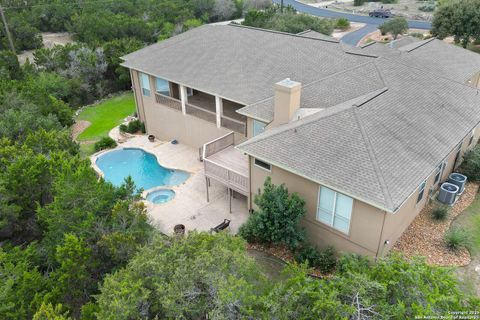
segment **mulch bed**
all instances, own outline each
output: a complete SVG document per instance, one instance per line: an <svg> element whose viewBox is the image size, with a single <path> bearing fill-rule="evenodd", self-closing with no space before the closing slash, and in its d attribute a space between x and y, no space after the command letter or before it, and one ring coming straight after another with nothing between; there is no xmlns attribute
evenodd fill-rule
<svg viewBox="0 0 480 320"><path fill-rule="evenodd" d="M479 189L479 185L474 183L468 183L461 197L450 210L446 219L442 221L436 221L431 218L431 211L434 205L428 205L422 210L395 244L391 251L398 251L402 253L408 258L415 255L424 256L428 264L442 266L460 266L469 265L471 258L469 251L463 248L456 251L451 250L445 245L444 236L449 229L452 221L473 202Z"/></svg>
<svg viewBox="0 0 480 320"><path fill-rule="evenodd" d="M286 263L296 263L292 252L287 247L280 245L275 245L253 244L247 244L247 249L251 249L267 253L280 259ZM329 276L322 273L316 269L311 269L310 276L321 278L325 278Z"/></svg>

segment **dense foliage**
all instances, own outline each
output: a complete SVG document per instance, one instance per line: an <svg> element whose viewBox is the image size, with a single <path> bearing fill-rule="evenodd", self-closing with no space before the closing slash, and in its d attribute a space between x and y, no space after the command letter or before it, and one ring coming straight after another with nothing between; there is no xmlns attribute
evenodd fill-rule
<svg viewBox="0 0 480 320"><path fill-rule="evenodd" d="M117 145L116 141L110 137L102 137L101 139L94 144L94 148L95 152L102 151L100 150L115 148Z"/></svg>
<svg viewBox="0 0 480 320"><path fill-rule="evenodd" d="M289 194L285 185L275 186L271 181L270 176L265 180L262 192L258 195L256 195L254 201L259 209L251 214L248 220L240 229L239 234L249 242L255 242L273 244L283 244L293 249L298 247L304 240L304 232L299 226L300 220L306 214L305 201L299 197L297 193Z"/></svg>
<svg viewBox="0 0 480 320"><path fill-rule="evenodd" d="M390 19L385 22L381 25L380 24L379 29L383 35L384 34L390 33L394 39L397 39L398 35L405 34L408 30L408 23L406 19L401 17L397 17Z"/></svg>
<svg viewBox="0 0 480 320"><path fill-rule="evenodd" d="M460 167L461 172L467 176L469 181L480 181L480 145L478 145L474 148L466 152L463 157L463 161Z"/></svg>
<svg viewBox="0 0 480 320"><path fill-rule="evenodd" d="M297 14L295 10L291 7L284 8L283 13L278 6L272 6L263 11L256 10L250 10L245 16L245 21L241 24L248 26L268 29L295 34L310 29L327 35L331 34L335 26L336 21L331 19L325 19L305 14Z"/></svg>
<svg viewBox="0 0 480 320"><path fill-rule="evenodd" d="M211 235L203 233L190 235L185 239L178 240L158 238L153 245L142 249L125 268L106 278L98 298L98 310L97 317L101 319L174 318L242 319L252 317L256 319L408 319L417 316L440 316L452 311L479 310L479 299L461 293L457 288L454 276L450 270L427 265L423 260L415 259L408 261L396 255L380 260L374 264L361 257L346 255L340 260L338 270L332 277L325 279L312 278L304 265L291 265L287 268L285 279L267 283L255 264L245 254L244 244L239 239L225 234Z"/></svg>
<svg viewBox="0 0 480 320"><path fill-rule="evenodd" d="M442 39L448 36L453 36L456 43L460 43L465 49L472 40L480 41L480 0L453 0L451 1L445 1L436 10L432 23L432 34Z"/></svg>
<svg viewBox="0 0 480 320"><path fill-rule="evenodd" d="M242 240L223 233L217 235L191 233L184 239L167 239L159 237L149 246L142 249L127 267L106 278L101 288L101 293L98 298L99 311L97 315L99 319L238 319L258 315L256 296L261 293L265 283L264 276L258 272L258 266L245 253L245 245Z"/></svg>

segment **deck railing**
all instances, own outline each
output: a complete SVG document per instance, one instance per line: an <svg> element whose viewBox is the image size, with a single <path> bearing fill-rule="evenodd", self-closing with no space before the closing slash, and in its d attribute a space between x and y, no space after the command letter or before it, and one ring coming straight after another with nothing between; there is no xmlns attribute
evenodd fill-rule
<svg viewBox="0 0 480 320"><path fill-rule="evenodd" d="M225 185L229 188L248 196L249 180L248 175L237 172L231 168L220 165L207 158L212 155L234 145L234 132L231 132L223 136L207 143L203 147L203 157L205 173L206 177L214 179Z"/></svg>
<svg viewBox="0 0 480 320"><path fill-rule="evenodd" d="M186 103L186 113L212 123L216 123L216 113L200 107L190 104Z"/></svg>
<svg viewBox="0 0 480 320"><path fill-rule="evenodd" d="M182 111L182 105L181 101L175 98L160 94L159 92L155 93L155 98L157 103L161 104L176 110Z"/></svg>
<svg viewBox="0 0 480 320"><path fill-rule="evenodd" d="M248 186L249 188L248 176L243 175L233 170L220 165L208 159L204 159L205 173L206 177L212 178L220 182L229 188L238 192L244 195L248 196Z"/></svg>
<svg viewBox="0 0 480 320"><path fill-rule="evenodd" d="M234 131L245 135L246 133L246 126L245 122L235 119L226 116L222 116L221 119L221 126Z"/></svg>
<svg viewBox="0 0 480 320"><path fill-rule="evenodd" d="M203 159L204 159L234 144L234 134L235 133L231 132L230 133L204 144L203 149Z"/></svg>

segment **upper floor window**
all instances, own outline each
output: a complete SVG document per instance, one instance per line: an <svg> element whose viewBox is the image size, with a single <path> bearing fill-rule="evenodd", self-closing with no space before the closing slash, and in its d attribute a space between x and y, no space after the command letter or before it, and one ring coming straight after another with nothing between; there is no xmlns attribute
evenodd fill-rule
<svg viewBox="0 0 480 320"><path fill-rule="evenodd" d="M139 73L140 83L142 91L142 94L145 96L150 96L150 86L149 77L148 75L143 73Z"/></svg>
<svg viewBox="0 0 480 320"><path fill-rule="evenodd" d="M426 180L424 181L420 184L418 192L417 203L419 203L423 198L426 185Z"/></svg>
<svg viewBox="0 0 480 320"><path fill-rule="evenodd" d="M253 136L255 136L264 132L267 124L265 123L254 119L253 122Z"/></svg>
<svg viewBox="0 0 480 320"><path fill-rule="evenodd" d="M155 77L156 92L166 96L170 96L170 89L169 82L166 80L161 78Z"/></svg>
<svg viewBox="0 0 480 320"><path fill-rule="evenodd" d="M322 185L319 190L317 213L317 220L326 224L344 233L348 234L350 226L351 217L353 205L353 199L347 196L332 190Z"/></svg>

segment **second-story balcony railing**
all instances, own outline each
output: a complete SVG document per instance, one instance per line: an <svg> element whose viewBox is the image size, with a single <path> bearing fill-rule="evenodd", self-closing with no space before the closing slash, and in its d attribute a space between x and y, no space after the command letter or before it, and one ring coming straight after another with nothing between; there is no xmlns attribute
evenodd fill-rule
<svg viewBox="0 0 480 320"><path fill-rule="evenodd" d="M156 94L155 92L155 99L157 103L161 104L176 110L182 111L182 105L181 100L168 96L161 94L157 92Z"/></svg>
<svg viewBox="0 0 480 320"><path fill-rule="evenodd" d="M214 112L215 106L200 106L186 102L185 105L185 113L215 124L217 117L216 112ZM246 135L246 122L222 114L220 118L220 125L223 127L238 133ZM172 97L156 92L155 95L155 101L158 103L170 108L180 111L182 111L182 101L176 98Z"/></svg>

